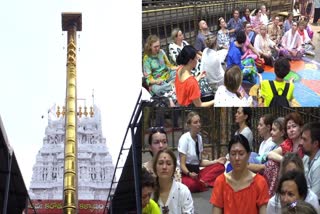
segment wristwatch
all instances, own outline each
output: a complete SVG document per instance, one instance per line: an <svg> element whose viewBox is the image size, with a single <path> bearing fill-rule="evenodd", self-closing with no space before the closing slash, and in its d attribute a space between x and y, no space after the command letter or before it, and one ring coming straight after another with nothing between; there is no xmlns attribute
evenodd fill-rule
<svg viewBox="0 0 320 214"><path fill-rule="evenodd" d="M190 171L188 171L187 174L190 178Z"/></svg>

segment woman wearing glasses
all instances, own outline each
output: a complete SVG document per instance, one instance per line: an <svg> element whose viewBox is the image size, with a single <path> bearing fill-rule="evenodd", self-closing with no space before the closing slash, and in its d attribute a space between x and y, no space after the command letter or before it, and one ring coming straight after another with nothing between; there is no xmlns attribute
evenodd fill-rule
<svg viewBox="0 0 320 214"><path fill-rule="evenodd" d="M245 214L266 213L266 206L269 200L268 187L266 182L262 175L251 172L247 167L251 150L247 138L240 134L232 137L231 141L229 142L228 151L230 156L230 160L233 170L227 173L222 174L216 179L210 200L210 203L213 204L212 214L231 213L241 213Z"/></svg>
<svg viewBox="0 0 320 214"><path fill-rule="evenodd" d="M180 167L182 174L182 182L189 188L191 192L199 192L206 191L208 186L212 187L217 176L224 172L225 169L224 164L226 162L226 158L222 157L216 160L203 160L202 157L203 147L202 138L200 134L201 127L200 118L199 114L195 112L190 112L187 117L187 125L190 131L185 133L180 137L178 146ZM203 169L199 170L201 166Z"/></svg>
<svg viewBox="0 0 320 214"><path fill-rule="evenodd" d="M173 177L175 169L177 165L175 154L169 149L165 149L158 152L155 158L153 165L153 169L156 175L156 188L153 197L158 204L163 214L194 214L194 208L192 196L188 188L183 184L179 182L174 181Z"/></svg>

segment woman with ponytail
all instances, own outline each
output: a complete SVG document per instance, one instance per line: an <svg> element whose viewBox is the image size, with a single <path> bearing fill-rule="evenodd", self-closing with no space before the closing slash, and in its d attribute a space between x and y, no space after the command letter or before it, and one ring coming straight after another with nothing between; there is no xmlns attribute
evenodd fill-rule
<svg viewBox="0 0 320 214"><path fill-rule="evenodd" d="M201 93L198 82L200 79L205 77L205 72L203 71L196 77L193 76L191 71L197 64L198 59L197 50L190 45L188 45L183 48L181 52L177 58L177 63L179 66L176 72L175 86L177 98L179 105L184 106L189 106L192 104L197 107L208 107L214 105L214 100L203 102L201 100Z"/></svg>

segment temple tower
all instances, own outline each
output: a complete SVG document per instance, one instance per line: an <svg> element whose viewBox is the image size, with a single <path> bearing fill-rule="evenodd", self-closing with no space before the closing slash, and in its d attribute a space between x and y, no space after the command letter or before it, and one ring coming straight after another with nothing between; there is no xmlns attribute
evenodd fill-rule
<svg viewBox="0 0 320 214"><path fill-rule="evenodd" d="M108 150L106 143L106 138L103 137L101 127L101 120L100 111L97 106L90 107L80 106L77 113L78 164L77 169L78 188L77 186L79 200L101 200L105 201L108 194L111 183L114 167L112 163L112 158ZM29 193L32 200L62 200L63 192L64 161L65 133L65 125L66 113L64 107L55 106L49 111L48 118L48 125L45 130L45 136L43 140L43 146L39 151L36 158L36 162L33 168L33 173Z"/></svg>

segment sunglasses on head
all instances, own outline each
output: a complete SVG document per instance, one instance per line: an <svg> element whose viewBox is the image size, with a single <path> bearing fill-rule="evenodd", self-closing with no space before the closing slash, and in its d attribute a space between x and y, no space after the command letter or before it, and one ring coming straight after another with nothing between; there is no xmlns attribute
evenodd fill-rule
<svg viewBox="0 0 320 214"><path fill-rule="evenodd" d="M149 130L151 133L164 132L164 127L162 126L160 127L150 127Z"/></svg>

